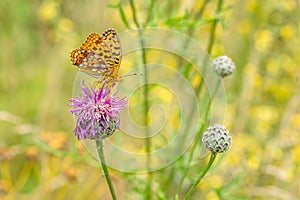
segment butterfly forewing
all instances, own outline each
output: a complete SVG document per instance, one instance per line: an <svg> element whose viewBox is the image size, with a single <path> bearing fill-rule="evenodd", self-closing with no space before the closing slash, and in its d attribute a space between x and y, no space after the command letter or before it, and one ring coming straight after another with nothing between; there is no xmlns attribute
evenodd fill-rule
<svg viewBox="0 0 300 200"><path fill-rule="evenodd" d="M71 58L72 64L76 66L81 70L86 73L94 77L99 79L99 81L103 81L112 82L118 81L119 76L118 71L120 66L121 58L121 44L119 39L116 33L113 29L109 29L100 36L95 33L90 34L86 40L80 48L76 49L71 52Z"/></svg>

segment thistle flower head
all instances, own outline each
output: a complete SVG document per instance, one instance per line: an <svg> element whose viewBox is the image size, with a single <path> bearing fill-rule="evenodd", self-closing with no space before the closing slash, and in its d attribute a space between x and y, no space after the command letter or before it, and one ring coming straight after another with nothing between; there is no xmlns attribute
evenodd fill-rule
<svg viewBox="0 0 300 200"><path fill-rule="evenodd" d="M216 58L212 61L212 67L213 69L219 76L224 77L232 74L236 67L235 68L235 64L228 56L224 55Z"/></svg>
<svg viewBox="0 0 300 200"><path fill-rule="evenodd" d="M210 151L214 153L222 153L227 151L231 146L231 144L232 140L228 130L223 126L221 125L216 124L214 125L209 127L203 134L202 138L202 142L203 142L205 147Z"/></svg>
<svg viewBox="0 0 300 200"><path fill-rule="evenodd" d="M77 118L76 126L73 133L77 136L78 140L88 139L103 139L107 137L112 135L120 126L120 113L123 109L127 108L128 101L124 98L120 98L111 93L111 88L104 82L102 86L98 90L90 85L86 87L83 81L81 84L82 91L81 95L70 100L71 104L67 105L73 108L68 111L75 115Z"/></svg>

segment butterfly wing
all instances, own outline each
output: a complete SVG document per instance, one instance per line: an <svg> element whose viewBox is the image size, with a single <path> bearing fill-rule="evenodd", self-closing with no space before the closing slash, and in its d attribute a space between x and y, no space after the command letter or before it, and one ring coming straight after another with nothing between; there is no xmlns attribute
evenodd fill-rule
<svg viewBox="0 0 300 200"><path fill-rule="evenodd" d="M98 78L100 82L106 80L109 82L118 80L118 72L120 64L121 58L121 46L120 41L116 33L113 29L109 29L100 36L95 33L90 34L86 40L80 48L76 49L71 52L71 58L72 64L78 67L82 71L93 76L93 77Z"/></svg>

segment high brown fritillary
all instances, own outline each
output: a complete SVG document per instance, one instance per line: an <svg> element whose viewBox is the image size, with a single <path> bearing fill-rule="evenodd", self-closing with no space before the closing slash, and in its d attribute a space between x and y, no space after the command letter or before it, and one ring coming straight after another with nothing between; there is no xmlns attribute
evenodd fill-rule
<svg viewBox="0 0 300 200"><path fill-rule="evenodd" d="M105 80L105 81L110 82L114 82L119 81L120 78L118 74L119 69L122 57L122 53L120 40L117 34L114 29L108 29L101 36L95 33L91 33L87 38L80 48L74 49L71 53L71 60L72 64L78 67L82 71L96 78L101 82Z"/></svg>

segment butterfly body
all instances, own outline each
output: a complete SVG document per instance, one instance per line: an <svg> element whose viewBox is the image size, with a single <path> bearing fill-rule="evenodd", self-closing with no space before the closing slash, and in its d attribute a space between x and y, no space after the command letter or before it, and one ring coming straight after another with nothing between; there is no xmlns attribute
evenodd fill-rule
<svg viewBox="0 0 300 200"><path fill-rule="evenodd" d="M103 81L112 82L118 82L120 79L118 73L122 57L122 53L120 40L116 32L112 29L107 29L101 36L96 33L92 33L87 37L86 41L82 44L80 48L74 49L71 53L71 60L72 64L78 67L82 71L96 78L101 82Z"/></svg>

